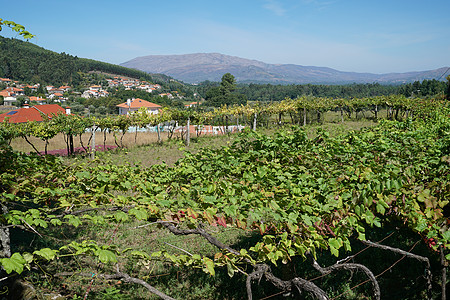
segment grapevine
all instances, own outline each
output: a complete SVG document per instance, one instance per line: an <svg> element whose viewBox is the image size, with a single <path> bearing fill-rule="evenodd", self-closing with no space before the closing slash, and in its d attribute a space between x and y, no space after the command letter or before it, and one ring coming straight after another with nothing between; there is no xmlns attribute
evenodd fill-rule
<svg viewBox="0 0 450 300"><path fill-rule="evenodd" d="M141 126L158 124L168 120L192 118L204 122L220 115L251 115L266 112L273 114L337 108L353 109L382 104L414 112L414 119L410 117L403 120L381 120L377 126L338 136L331 136L321 129L310 139L303 128L296 126L269 136L246 129L232 145L217 150L205 149L195 154L188 154L172 167L163 164L145 168L138 165L111 165L99 159L67 166L60 158L29 156L11 151L6 145L2 147L1 188L4 212L1 229L6 235L11 227L40 234L52 226L67 226L77 228L86 224L124 224L132 221L140 224L160 227L175 235L197 235L218 248L213 256L156 249L150 252L132 248L122 249L113 244L103 244L93 239L23 252L6 251L8 239L2 239L3 255L0 261L6 274L32 272L33 265L80 257L92 257L102 264L102 278L119 278L145 286L149 284L119 269L119 262L128 259L139 261L160 260L174 265L198 268L214 277L218 269L225 268L230 276L246 276L246 290L251 300L255 283L263 279L285 293L308 293L319 299L328 299L326 288L299 275L281 280L273 271L277 267L294 263L299 260L307 261L322 274L326 275L343 269L362 271L372 285L372 297L379 300L382 296L376 276L366 266L339 260L354 252L354 241L373 247L385 246L369 240L370 231L395 225L411 232L429 248L429 258L386 246L385 250L403 254L426 265L424 288L431 298L431 273L429 262L436 251L442 251L449 262L450 234L448 228L450 189L450 109L442 102L403 103L401 99L385 98L336 101L329 99L287 99L271 106L222 108L213 114L165 111L160 115L151 116L144 114L95 121L96 126L124 132L130 124ZM237 249L223 243L207 229L216 228L235 228L243 234L251 232L260 237L248 247ZM325 251L335 258L336 263L326 267L321 266L320 259ZM70 136L81 133L55 117L56 123ZM6 139L12 137L11 125L5 124L1 131ZM79 120L72 116L80 128L90 126L94 120ZM115 272L109 274L111 264L116 266Z"/></svg>

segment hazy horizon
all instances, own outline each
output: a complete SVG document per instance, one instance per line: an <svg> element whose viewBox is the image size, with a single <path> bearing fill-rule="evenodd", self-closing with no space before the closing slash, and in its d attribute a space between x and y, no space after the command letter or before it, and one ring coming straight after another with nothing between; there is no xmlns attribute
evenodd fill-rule
<svg viewBox="0 0 450 300"><path fill-rule="evenodd" d="M381 1L371 2L352 0L333 0L329 1L311 0L290 1L272 0L231 1L220 3L202 0L193 2L175 1L164 2L136 0L126 1L89 1L64 2L53 0L32 1L24 0L19 7L11 1L3 2L1 18L14 21L25 26L27 30L36 35L31 42L50 50L117 64L123 63L139 56L202 53L217 53L255 60L270 64L291 64L332 68L340 71L382 74L432 70L450 65L450 26L447 15L450 10L450 2L442 0L433 1L433 5L419 1ZM17 36L6 27L0 34L7 37Z"/></svg>

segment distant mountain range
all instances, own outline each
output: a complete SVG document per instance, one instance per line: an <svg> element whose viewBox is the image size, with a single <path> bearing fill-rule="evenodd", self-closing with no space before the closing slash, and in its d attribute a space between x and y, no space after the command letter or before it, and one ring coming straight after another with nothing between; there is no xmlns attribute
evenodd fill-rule
<svg viewBox="0 0 450 300"><path fill-rule="evenodd" d="M380 74L367 73L345 72L326 67L304 66L292 64L268 64L260 61L247 59L215 53L199 53L195 54L175 55L152 55L135 58L120 65L151 73L161 73L182 81L193 84L208 80L213 81L220 81L223 74L230 73L235 76L237 81L243 83L299 84L305 84L309 83L318 84L372 83L377 82L383 84L399 84L417 81L436 79L445 80L444 72L449 68L445 67L433 70L413 72Z"/></svg>

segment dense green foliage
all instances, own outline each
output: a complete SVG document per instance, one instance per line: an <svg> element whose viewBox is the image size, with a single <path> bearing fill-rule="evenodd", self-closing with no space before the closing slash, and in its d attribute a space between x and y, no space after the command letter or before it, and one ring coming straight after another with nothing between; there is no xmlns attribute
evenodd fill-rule
<svg viewBox="0 0 450 300"><path fill-rule="evenodd" d="M77 87L81 79L79 72L101 71L102 72L126 76L134 78L142 78L152 82L152 78L148 73L94 60L81 58L64 53L59 54L48 50L31 43L11 38L11 39L0 37L0 76L31 83L40 83L58 85L69 84Z"/></svg>
<svg viewBox="0 0 450 300"><path fill-rule="evenodd" d="M247 98L242 94L236 92L236 81L233 75L229 73L227 73L222 76L221 82L219 86L210 88L205 95L206 105L209 106L216 107L236 105L243 105L247 104Z"/></svg>
<svg viewBox="0 0 450 300"><path fill-rule="evenodd" d="M413 83L411 83L400 86L399 90L399 94L401 94L407 97L412 96L427 97L439 95L444 95L446 89L447 83L443 81L439 81L434 79L432 80L423 80L422 82L416 81Z"/></svg>
<svg viewBox="0 0 450 300"><path fill-rule="evenodd" d="M425 80L421 82L418 81L402 85L383 85L378 83L366 84L330 85L315 85L311 84L295 85L249 84L237 84L236 91L246 96L249 101L262 101L266 102L279 101L285 98L295 98L301 96L329 97L334 98L357 98L392 95L399 94L409 97L411 96L430 97L445 93L446 83L442 81L432 80ZM207 95L210 90L217 89L219 83L211 82L202 82L197 88L202 95Z"/></svg>
<svg viewBox="0 0 450 300"><path fill-rule="evenodd" d="M439 265L436 251L442 251L450 261L450 233L448 229L450 185L450 109L445 102L418 100L411 104L386 97L385 102L410 110L412 114L402 120L382 121L375 127L334 137L321 130L312 138L308 138L304 130L297 127L280 131L272 137L247 130L232 145L217 150L205 149L196 154L189 154L172 168L164 164L145 168L138 165L114 164L104 160L67 165L55 158L30 156L16 153L3 144L2 150L1 195L2 205L10 209L2 220L2 229L10 227L38 232L41 241L59 233L58 229L94 225L119 228L131 222L146 226L159 226L175 234L203 236L219 248L212 253L184 251L177 249L119 246L113 241L82 239L64 243L55 239L38 247L13 248L11 256L0 259L6 272L37 276L40 272L31 268L36 264L48 272L68 265L76 274L82 265L94 274L115 274L123 280L130 280L121 271L134 277L145 276L145 266L158 261L173 265L198 268L211 275L223 268L231 276L247 277L253 292L268 296L253 287L262 277L271 284L275 273L286 281L303 278L313 281L311 273L303 273L306 259L331 264L338 259L352 254L359 264L370 265L371 260L357 257L357 251L366 240L381 239L393 234L398 241L387 244L407 251L416 241L421 245L420 255L433 265ZM392 297L394 292L398 299L423 299L432 292L438 295L438 274L428 264L409 258L409 264L418 266L411 278L419 278L414 287L396 286L401 292L391 291L389 281L380 280L382 297ZM332 100L305 98L271 107L290 111L334 106ZM245 243L231 247L220 243L208 232L212 228L232 228L241 233ZM106 119L102 125L122 129L127 127L128 118ZM61 119L59 125L68 134L77 134L83 128ZM314 282L329 294L336 288L331 281ZM346 103L353 106L377 103L381 99L361 99ZM15 132L5 123L0 132L5 139ZM176 111L169 115L154 116L147 123L160 122L159 118L174 118ZM375 298L369 283L360 292ZM298 294L297 289L284 286L283 291ZM355 285L366 275L358 275L353 278ZM117 262L121 272L115 271L111 265ZM20 238L14 232L10 237L13 242ZM249 234L259 236L255 239L245 239ZM44 131L39 134L44 138L51 132ZM434 285L431 292L426 282ZM282 273L285 268L296 271ZM394 267L391 262L382 268ZM433 282L428 272L434 272Z"/></svg>

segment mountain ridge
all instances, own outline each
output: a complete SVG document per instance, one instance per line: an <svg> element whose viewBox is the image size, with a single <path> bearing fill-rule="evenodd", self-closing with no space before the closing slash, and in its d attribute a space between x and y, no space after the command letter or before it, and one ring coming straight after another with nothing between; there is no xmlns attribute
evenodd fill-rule
<svg viewBox="0 0 450 300"><path fill-rule="evenodd" d="M224 73L232 73L238 82L247 83L299 84L305 84L309 83L318 84L372 83L391 84L399 84L417 81L437 79L449 68L445 67L432 70L398 73L388 73L382 74L350 72L339 71L328 67L307 66L292 64L271 64L252 59L249 59L217 53L193 53L189 54L165 55L150 55L137 57L119 65L151 73L162 73L184 82L194 84L204 81L219 81Z"/></svg>

